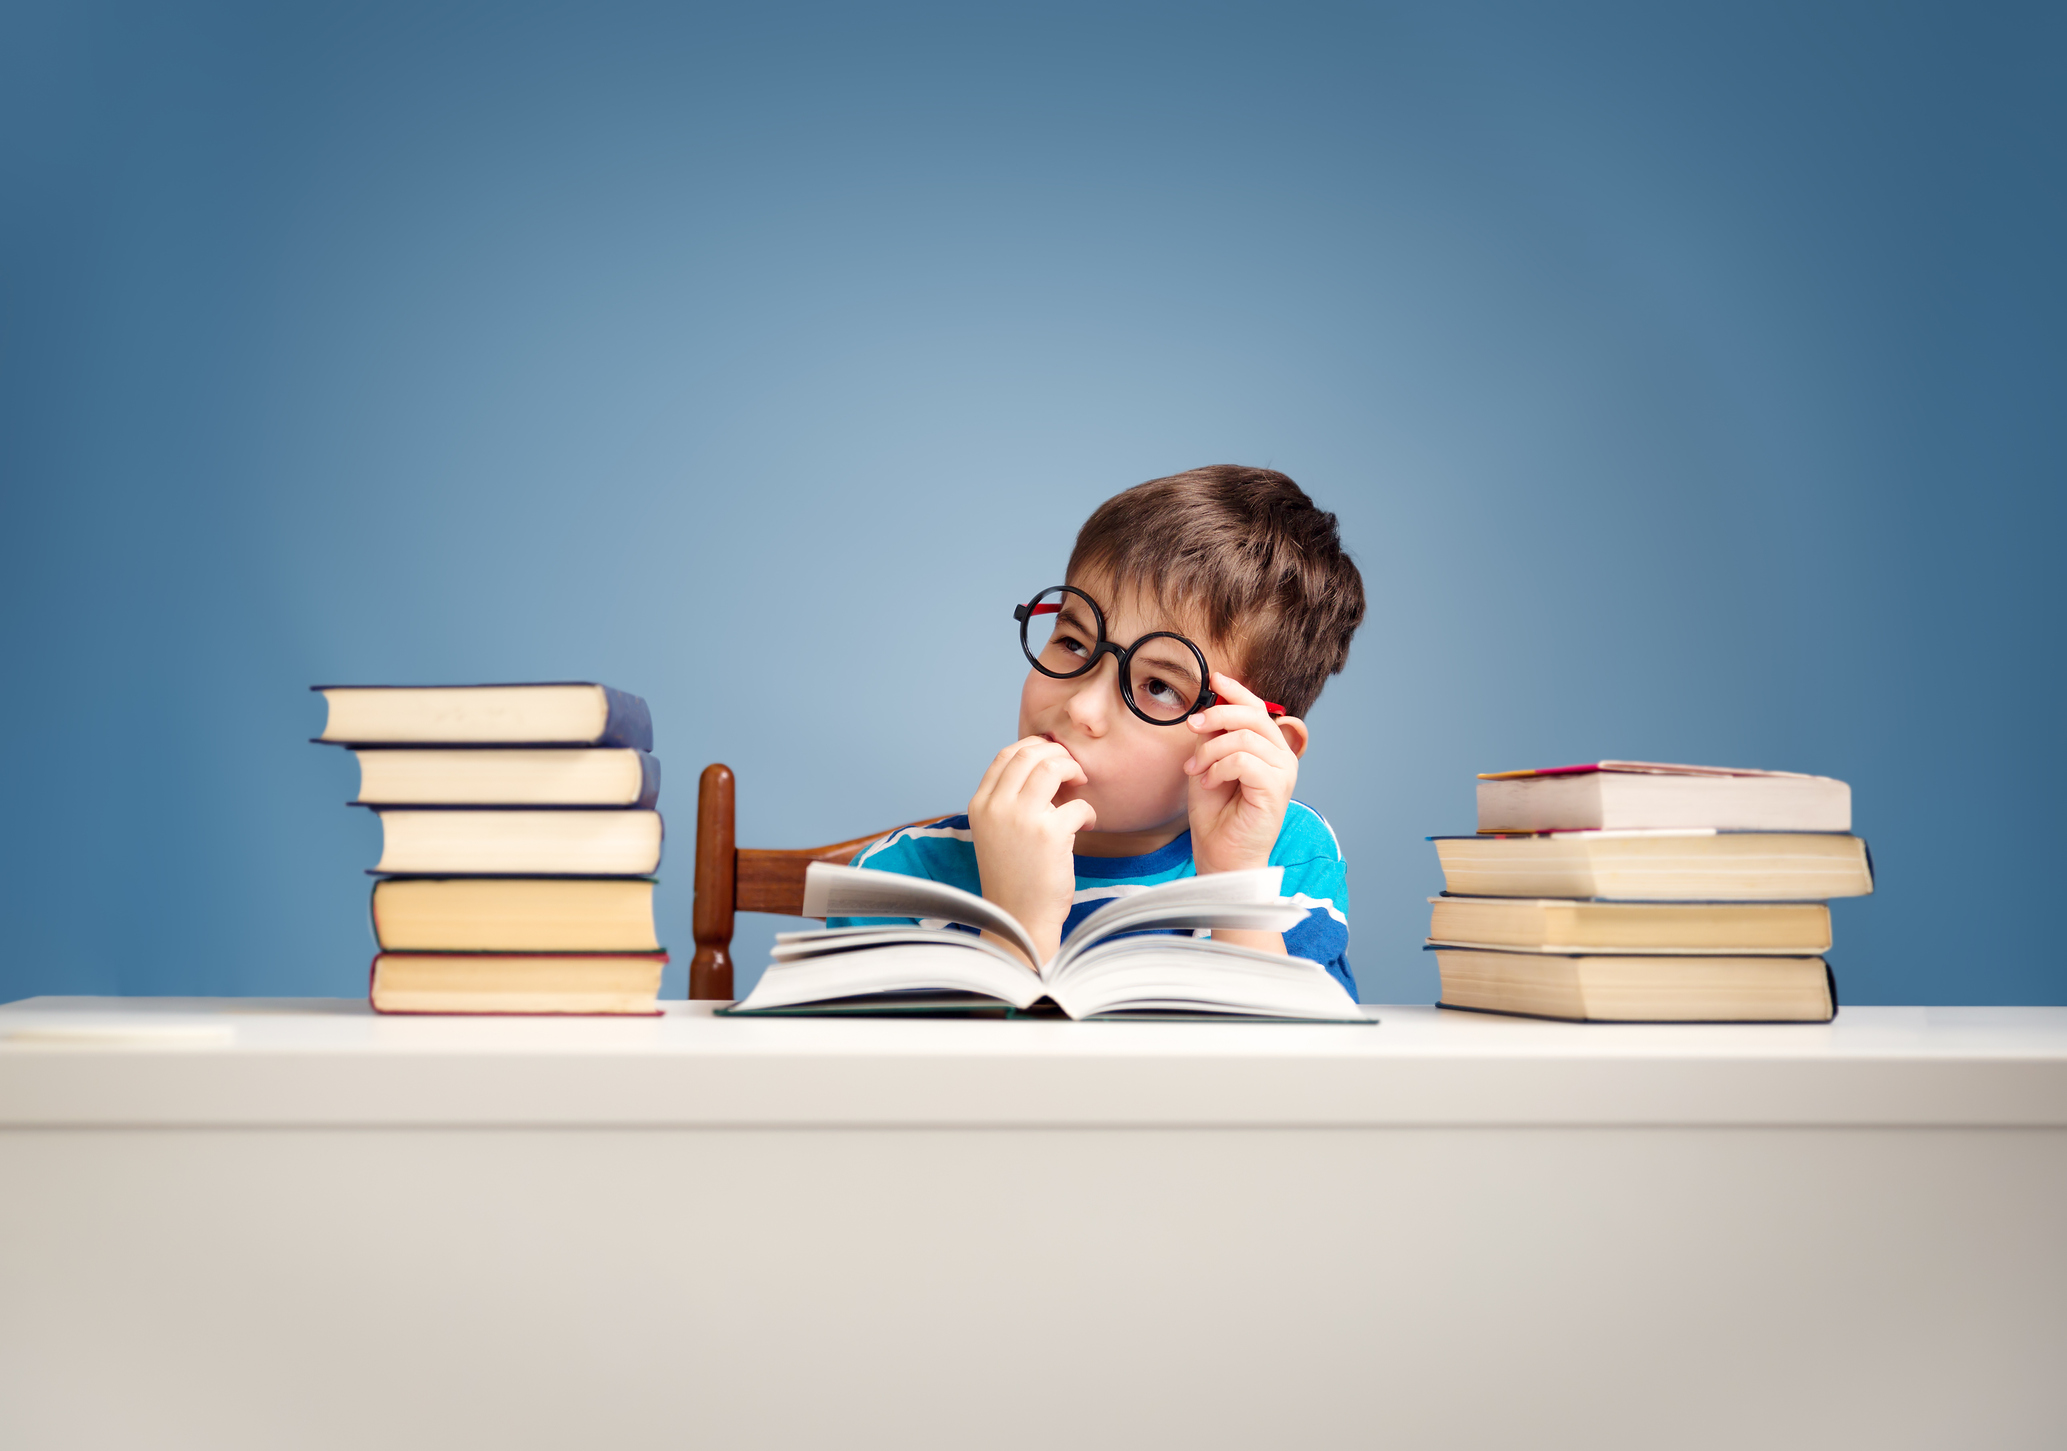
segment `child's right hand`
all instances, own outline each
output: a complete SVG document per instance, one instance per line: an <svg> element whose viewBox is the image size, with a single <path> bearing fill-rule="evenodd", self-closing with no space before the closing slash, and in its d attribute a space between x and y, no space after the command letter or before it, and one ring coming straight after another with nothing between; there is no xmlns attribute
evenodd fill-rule
<svg viewBox="0 0 2067 1451"><path fill-rule="evenodd" d="M1086 773L1063 746L1039 736L1029 736L1000 751L987 770L968 808L983 897L1012 913L1029 931L1046 958L1056 952L1075 891L1073 849L1076 832L1095 828L1096 813L1089 803L1078 799L1056 804L1053 797L1067 784L1086 782Z"/></svg>

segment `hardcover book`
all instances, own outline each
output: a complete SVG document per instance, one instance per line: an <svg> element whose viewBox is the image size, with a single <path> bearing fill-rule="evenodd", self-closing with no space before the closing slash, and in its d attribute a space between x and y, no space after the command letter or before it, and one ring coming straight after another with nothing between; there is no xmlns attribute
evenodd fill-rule
<svg viewBox="0 0 2067 1451"><path fill-rule="evenodd" d="M1838 1010L1834 977L1823 957L1740 956L1557 955L1435 947L1443 987L1440 1006L1515 1015L1606 1022L1827 1022Z"/></svg>
<svg viewBox="0 0 2067 1451"><path fill-rule="evenodd" d="M1481 774L1477 784L1478 829L1482 832L1515 833L1591 829L1641 829L1687 827L1733 830L1845 832L1851 829L1850 787L1842 780L1794 773L1628 761L1601 762L1536 770Z"/></svg>
<svg viewBox="0 0 2067 1451"><path fill-rule="evenodd" d="M1677 829L1650 831L1592 831L1531 835L1434 837L1449 893L1462 896L1609 898L1666 901L1810 901L1870 894L1873 888L1871 865L1864 841L1848 834L1743 832Z"/></svg>
<svg viewBox="0 0 2067 1451"><path fill-rule="evenodd" d="M356 805L522 805L650 808L656 803L660 784L659 759L643 751L623 748L487 749L446 748L436 749L360 747L354 751L361 773Z"/></svg>
<svg viewBox="0 0 2067 1451"><path fill-rule="evenodd" d="M1830 912L1823 903L1637 902L1454 896L1431 897L1430 944L1563 953L1690 953L1726 955L1816 955L1831 946Z"/></svg>
<svg viewBox="0 0 2067 1451"><path fill-rule="evenodd" d="M369 911L376 942L387 951L457 952L651 952L659 950L653 908L655 882L649 878L518 878L472 877L440 878L392 877L374 883Z"/></svg>
<svg viewBox="0 0 2067 1451"><path fill-rule="evenodd" d="M661 973L669 957L663 952L636 954L484 954L383 952L373 960L369 990L370 1005L381 1013L493 1014L657 1015Z"/></svg>
<svg viewBox="0 0 2067 1451"><path fill-rule="evenodd" d="M647 753L652 749L652 728L646 703L638 697L587 681L558 683L455 686L312 686L328 703L328 718L319 742L342 744L578 745L623 747Z"/></svg>
<svg viewBox="0 0 2067 1451"><path fill-rule="evenodd" d="M647 876L658 870L663 846L663 822L658 812L647 810L400 808L372 807L382 824L384 844L381 858L372 871L383 874L538 876L552 875Z"/></svg>

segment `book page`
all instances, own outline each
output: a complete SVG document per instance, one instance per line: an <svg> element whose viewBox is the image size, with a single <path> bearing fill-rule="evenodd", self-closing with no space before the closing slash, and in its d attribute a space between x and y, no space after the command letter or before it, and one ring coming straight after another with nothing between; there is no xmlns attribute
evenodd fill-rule
<svg viewBox="0 0 2067 1451"><path fill-rule="evenodd" d="M1026 960L1000 941L953 929L938 929L873 926L798 932L778 933L770 957L778 962L904 945L951 946L983 951L1022 971L1031 971Z"/></svg>
<svg viewBox="0 0 2067 1451"><path fill-rule="evenodd" d="M1049 994L1073 1019L1115 1012L1229 1013L1237 1015L1363 1023L1370 1021L1344 987L1317 962L1181 937L1114 938L1087 950L1064 980L1050 983Z"/></svg>
<svg viewBox="0 0 2067 1451"><path fill-rule="evenodd" d="M1064 972L1076 958L1106 939L1122 933L1167 929L1224 927L1263 931L1286 931L1303 921L1307 913L1280 896L1283 868L1273 867L1174 880L1112 901L1082 921L1043 974L1051 978Z"/></svg>
<svg viewBox="0 0 2067 1451"><path fill-rule="evenodd" d="M1305 921L1308 911L1281 898L1259 905L1174 906L1165 911L1143 911L1110 920L1094 935L1077 934L1043 971L1043 977L1052 983L1073 972L1085 955L1124 934L1197 928L1224 928L1283 933Z"/></svg>
<svg viewBox="0 0 2067 1451"><path fill-rule="evenodd" d="M1181 878L1112 900L1084 919L1070 934L1069 945L1078 948L1118 931L1135 930L1125 924L1137 917L1165 917L1175 912L1221 905L1263 906L1280 904L1283 867L1268 868ZM1160 924L1208 926L1213 925L1202 918L1195 922Z"/></svg>
<svg viewBox="0 0 2067 1451"><path fill-rule="evenodd" d="M879 995L896 998L914 993L974 993L1022 1009L1043 996L1044 986L1023 964L1005 960L1005 953L980 950L977 940L958 933L959 942L929 941L882 945L868 950L845 951L772 960L752 993L735 1007L738 1013Z"/></svg>
<svg viewBox="0 0 2067 1451"><path fill-rule="evenodd" d="M1039 959L1030 935L1015 918L977 895L941 882L878 870L814 863L807 870L802 916L822 918L834 916L939 918L999 934L1019 947L1030 963Z"/></svg>

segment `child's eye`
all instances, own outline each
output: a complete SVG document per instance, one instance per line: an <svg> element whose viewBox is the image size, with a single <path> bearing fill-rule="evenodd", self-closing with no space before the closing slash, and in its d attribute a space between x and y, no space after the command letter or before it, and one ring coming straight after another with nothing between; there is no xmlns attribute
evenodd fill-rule
<svg viewBox="0 0 2067 1451"><path fill-rule="evenodd" d="M1180 705L1184 703L1175 688L1158 678L1151 678L1144 683L1146 694L1157 703L1167 705Z"/></svg>
<svg viewBox="0 0 2067 1451"><path fill-rule="evenodd" d="M1073 636L1057 635L1052 642L1061 646L1064 650L1080 659L1084 657L1088 652L1085 646Z"/></svg>

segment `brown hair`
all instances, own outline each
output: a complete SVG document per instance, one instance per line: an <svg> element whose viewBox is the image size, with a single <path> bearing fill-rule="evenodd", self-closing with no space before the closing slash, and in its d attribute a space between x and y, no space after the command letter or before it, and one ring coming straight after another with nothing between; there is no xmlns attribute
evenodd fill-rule
<svg viewBox="0 0 2067 1451"><path fill-rule="evenodd" d="M1218 464L1144 482L1105 501L1082 526L1068 563L1069 580L1088 574L1103 576L1115 591L1141 590L1164 608L1199 618L1214 641L1234 646L1243 661L1240 673L1248 688L1304 717L1329 677L1345 668L1352 636L1365 615L1365 596L1359 571L1341 544L1335 515L1319 509L1289 476L1267 469Z"/></svg>

